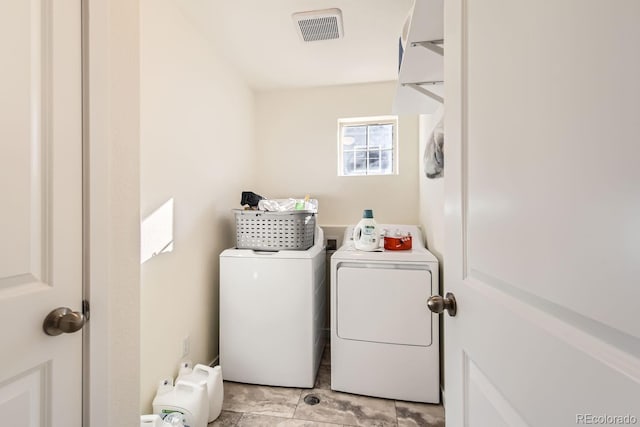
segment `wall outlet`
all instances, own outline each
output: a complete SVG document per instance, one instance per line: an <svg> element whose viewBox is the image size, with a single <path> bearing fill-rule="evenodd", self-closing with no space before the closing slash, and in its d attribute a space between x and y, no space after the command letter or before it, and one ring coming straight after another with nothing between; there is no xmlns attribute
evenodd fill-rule
<svg viewBox="0 0 640 427"><path fill-rule="evenodd" d="M182 343L182 349L181 347L182 352L182 356L183 358L189 355L190 351L190 337L188 334L187 336L183 338Z"/></svg>
<svg viewBox="0 0 640 427"><path fill-rule="evenodd" d="M327 236L326 243L326 249L329 251L333 250L337 250L337 238L333 236Z"/></svg>

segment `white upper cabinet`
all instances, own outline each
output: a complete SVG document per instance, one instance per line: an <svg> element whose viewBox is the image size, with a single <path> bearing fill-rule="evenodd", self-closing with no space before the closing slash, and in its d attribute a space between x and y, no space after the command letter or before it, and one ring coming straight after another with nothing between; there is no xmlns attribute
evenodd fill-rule
<svg viewBox="0 0 640 427"><path fill-rule="evenodd" d="M441 104L444 97L444 71L443 66L444 38L444 21L443 0L416 0L410 19L408 30L402 36L404 51L400 67L398 85L392 111L397 114L429 114L434 112Z"/></svg>

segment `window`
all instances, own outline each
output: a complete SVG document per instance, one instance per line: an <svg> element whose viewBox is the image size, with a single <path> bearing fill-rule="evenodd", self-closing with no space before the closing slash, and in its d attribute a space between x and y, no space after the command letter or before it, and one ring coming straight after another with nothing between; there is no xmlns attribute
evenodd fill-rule
<svg viewBox="0 0 640 427"><path fill-rule="evenodd" d="M387 175L397 174L397 116L385 116L383 117L374 117L338 120L338 153L339 157L338 166L338 176Z"/></svg>

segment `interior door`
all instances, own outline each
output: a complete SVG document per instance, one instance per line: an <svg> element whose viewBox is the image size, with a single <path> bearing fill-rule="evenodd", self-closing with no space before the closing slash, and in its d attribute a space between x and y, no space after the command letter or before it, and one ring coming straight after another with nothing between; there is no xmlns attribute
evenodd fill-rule
<svg viewBox="0 0 640 427"><path fill-rule="evenodd" d="M455 317L445 316L445 401L448 426L562 426L586 424L640 424L640 287L637 282L640 272L640 146L638 140L640 133L640 1L563 0L557 1L453 0L445 2L446 166L446 206L445 291L455 294L459 313Z"/></svg>
<svg viewBox="0 0 640 427"><path fill-rule="evenodd" d="M72 427L81 426L82 382L82 333L68 333L53 337L43 333L43 321L49 312L60 306L80 311L82 302L82 152L81 103L81 13L79 0L3 0L0 4L0 171L0 193L2 197L0 219L0 364L0 425L32 427L39 426Z"/></svg>

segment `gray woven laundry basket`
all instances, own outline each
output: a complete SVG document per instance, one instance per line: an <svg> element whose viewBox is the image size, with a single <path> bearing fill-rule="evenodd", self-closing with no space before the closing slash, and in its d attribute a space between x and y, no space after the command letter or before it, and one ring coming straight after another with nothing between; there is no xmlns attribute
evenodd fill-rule
<svg viewBox="0 0 640 427"><path fill-rule="evenodd" d="M272 212L252 210L238 210L234 210L236 229L236 248L241 249L249 249L269 251L288 250L308 250L314 243L314 235L316 223L316 216L314 212L304 211Z"/></svg>

